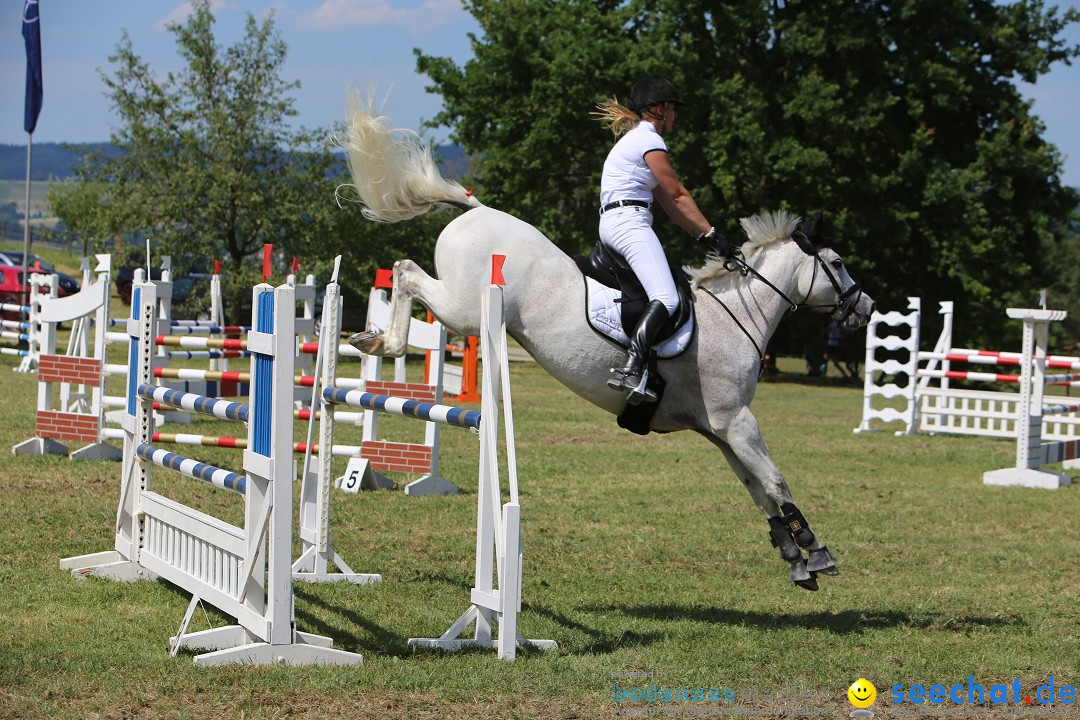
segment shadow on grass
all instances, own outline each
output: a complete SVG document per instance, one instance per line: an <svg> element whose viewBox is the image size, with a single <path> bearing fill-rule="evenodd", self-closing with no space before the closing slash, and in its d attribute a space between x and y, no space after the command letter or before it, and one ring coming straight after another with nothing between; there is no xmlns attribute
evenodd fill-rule
<svg viewBox="0 0 1080 720"><path fill-rule="evenodd" d="M294 595L304 602L340 616L343 622L339 624L331 624L309 613L298 607L295 611L298 626L305 631L325 635L333 638L335 648L351 651L376 651L383 656L406 656L412 654L412 650L407 643L407 639L392 632L356 612L341 605L332 603L305 589L299 583L294 586Z"/></svg>
<svg viewBox="0 0 1080 720"><path fill-rule="evenodd" d="M609 654L626 647L646 646L666 638L668 633L652 632L642 633L631 630L621 630L616 633L602 631L588 626L561 613L538 605L522 603L523 610L548 619L562 626L588 636L590 639L584 646L582 654Z"/></svg>
<svg viewBox="0 0 1080 720"><path fill-rule="evenodd" d="M773 614L716 608L663 605L648 605L639 607L616 606L585 608L589 612L617 613L636 618L658 620L689 621L738 626L751 626L767 629L781 629L794 628L824 630L840 635L855 634L887 628L903 627L951 632L970 632L980 628L1019 627L1028 624L1019 614L998 617L936 613L911 613L895 610L846 610L834 613L822 612L787 614Z"/></svg>
<svg viewBox="0 0 1080 720"><path fill-rule="evenodd" d="M892 628L908 628L953 633L970 633L986 628L1018 628L1028 624L1018 612L996 616L930 612L911 613L900 610L845 610L836 612L782 613L776 614L711 607L676 605L603 605L577 608L585 613L616 615L645 620L680 622L687 621L717 625L744 626L775 630L794 629L822 630L839 635L858 635L866 632ZM406 638L341 605L329 602L297 584L294 591L298 599L341 617L341 622L332 624L300 608L296 609L298 626L304 630L333 637L336 647L349 651L376 652L381 656L406 657L429 651L409 646ZM605 630L590 626L578 619L539 604L523 603L522 609L588 638L574 654L610 654L629 647L644 647L669 638L671 630L643 632L627 628ZM432 582L468 591L472 581L439 573L414 573L413 581ZM491 652L481 648L462 648L461 654ZM519 647L519 654L538 654L543 651ZM213 608L207 608L219 618L226 619Z"/></svg>

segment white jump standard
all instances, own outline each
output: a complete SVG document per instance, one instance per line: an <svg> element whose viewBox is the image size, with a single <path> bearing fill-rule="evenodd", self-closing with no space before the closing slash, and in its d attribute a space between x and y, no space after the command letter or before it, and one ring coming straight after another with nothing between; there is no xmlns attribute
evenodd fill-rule
<svg viewBox="0 0 1080 720"><path fill-rule="evenodd" d="M875 313L868 326L863 416L856 433L877 431L879 423L903 422L905 427L896 436L921 432L1006 438L1016 442L1016 466L984 473L984 484L1055 489L1070 482L1068 474L1042 469L1043 465L1063 462L1068 470L1080 466L1080 404L1047 402L1055 397L1045 395L1046 386L1080 386L1080 373L1046 374L1046 369L1080 370L1080 357L1047 355L1048 323L1065 318L1065 311L1008 308L1007 316L1024 322L1023 348L1017 352L952 347L953 302L941 301L942 329L932 352L920 351L921 301L908 297L910 313ZM951 379L1017 385L1019 390L972 390L948 386ZM1020 367L1020 375L951 369L951 363ZM877 358L879 349L906 356L906 360ZM876 406L878 398L903 402L903 408ZM880 327L901 329L896 333L879 337Z"/></svg>
<svg viewBox="0 0 1080 720"><path fill-rule="evenodd" d="M319 388L333 383L327 380L334 377L340 353L338 339L340 331L342 301L337 281L341 256L336 259L330 283L326 287L322 315L322 327L318 343L301 343L301 353L315 351L314 374L312 378L307 432L303 447L304 457L301 470L300 504L298 518L301 554L292 565L293 580L311 582L347 582L358 584L379 583L382 579L378 573L356 573L333 548L330 526L330 501L333 484L332 465L336 447L334 443L334 407L322 404ZM319 425L319 443L313 443L316 420ZM360 448L350 448L347 454L358 455ZM312 459L318 459L313 470Z"/></svg>
<svg viewBox="0 0 1080 720"><path fill-rule="evenodd" d="M1065 311L1008 308L1007 313L1010 318L1023 320L1022 353L1027 360L1021 363L1020 400L1016 422L1017 430L1016 459L1015 466L984 473L983 482L988 485L1018 485L1031 488L1054 489L1071 483L1071 477L1067 474L1041 468L1042 465L1076 460L1079 439L1042 443L1043 416L1077 412L1078 404L1044 405L1044 385L1067 378L1071 380L1069 375L1054 376L1045 374L1049 322L1062 320L1067 316ZM1076 464L1066 462L1066 467Z"/></svg>
<svg viewBox="0 0 1080 720"><path fill-rule="evenodd" d="M557 649L557 642L550 640L525 640L517 631L517 615L521 607L522 577L522 548L516 455L502 286L491 285L482 297L481 330L481 355L484 365L480 422L480 451L475 575L470 607L439 638L409 638L409 645L438 648L452 652L465 647L497 647L499 659L513 660L518 646L547 650ZM504 412L505 443L509 501L503 505L498 455L499 415L500 397ZM501 278L502 256L492 256L497 268L493 275ZM492 623L498 623L498 638L492 639ZM474 629L472 637L461 637L471 624Z"/></svg>
<svg viewBox="0 0 1080 720"><path fill-rule="evenodd" d="M251 406L185 393L153 385L158 328L156 288L153 283L139 283L133 287L132 317L126 330L130 345L127 406L123 419L124 453L114 551L66 559L60 563L78 576L92 575L123 581L145 578L164 578L193 595L172 647L173 655L182 647L204 652L194 657L195 665L248 664L358 664L362 656L330 648L332 639L295 630L291 571L293 464L293 382L295 363L295 296L292 287L260 285L253 290L253 328L247 341L251 354ZM154 401L217 417L247 422L249 448L243 451L243 476L153 447ZM245 496L245 521L241 528L152 492L152 467L168 468ZM186 634L187 625L201 599L236 619L235 625Z"/></svg>
<svg viewBox="0 0 1080 720"><path fill-rule="evenodd" d="M336 383L336 355L329 353L323 357L322 374L320 438L318 448L329 447L333 441L334 416L337 406L356 407L479 431L480 439L479 476L475 579L469 609L439 638L410 638L409 644L453 650L468 646L496 648L500 659L513 660L518 646L556 649L554 640L526 640L517 633L517 617L521 604L521 544L520 513L504 319L501 287L491 286L483 303L483 401L480 412L410 399L338 387ZM301 536L307 544L325 539L332 481L329 457L320 454L318 482L306 481L301 493ZM323 324L324 342L335 342L340 330L340 301L336 281L327 286ZM509 485L509 502L502 505L498 456L500 402L505 410L505 443ZM320 526L306 531L307 517L321 522ZM461 637L471 624L475 628L472 637ZM497 624L497 639L492 630Z"/></svg>

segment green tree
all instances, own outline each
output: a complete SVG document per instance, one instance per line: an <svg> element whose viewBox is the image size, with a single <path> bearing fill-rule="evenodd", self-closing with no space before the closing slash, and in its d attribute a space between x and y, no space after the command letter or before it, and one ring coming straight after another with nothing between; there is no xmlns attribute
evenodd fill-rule
<svg viewBox="0 0 1080 720"><path fill-rule="evenodd" d="M1002 4L991 0L800 0L638 0L592 3L575 0L469 0L466 4L484 32L472 40L475 57L463 66L418 52L418 65L445 99L445 110L433 121L455 127L453 138L478 157L474 181L481 199L535 223L566 251L576 252L595 242L599 171L613 138L588 116L595 103L613 95L625 99L635 78L653 72L669 76L689 100L668 140L675 167L709 218L729 236L740 237L736 219L765 209L790 208L805 214L823 207L831 230L848 238L844 248L854 272L883 308L902 307L906 295L956 300L959 320L975 341L994 334L1007 323L1003 309L1008 303L1033 304L1037 289L1048 282L1047 253L1074 235L1078 193L1060 184L1061 154L1042 138L1045 128L1015 87L1018 80L1034 82L1056 62L1068 62L1080 53L1061 39L1062 29L1080 19L1076 8L1061 13L1038 0ZM671 223L660 226L672 258L691 262L701 254Z"/></svg>
<svg viewBox="0 0 1080 720"><path fill-rule="evenodd" d="M249 14L243 39L227 49L215 43L209 0L193 0L193 11L185 23L169 25L186 68L159 78L137 54L126 32L112 57L113 75L102 74L120 124L110 139L117 152L90 150L76 174L80 182L55 188L54 197L66 225L96 239L104 227L149 237L156 255L172 254L182 272L187 264L221 258L235 278L232 306L238 305L243 282L257 276L257 263L243 261L258 254L264 243L273 243L283 256L304 255L309 248L323 246L330 230L336 230L341 216L332 214L334 186L343 177L341 165L332 155L325 140L326 131L292 130L287 123L296 113L289 93L300 85L281 79L287 48L274 29L272 16L259 23ZM97 213L83 213L88 203L97 206Z"/></svg>
<svg viewBox="0 0 1080 720"><path fill-rule="evenodd" d="M288 120L296 115L291 94L300 84L281 79L287 50L269 17L259 23L248 14L243 40L225 49L215 42L209 0L193 0L193 11L185 23L169 25L186 68L159 79L124 34L112 58L113 74L103 76L120 123L110 140L113 148L81 147L85 159L74 180L53 186L49 198L65 226L83 238L89 250L101 250L108 239L150 237L155 255L172 255L178 274L194 263L209 265L212 259L225 259L227 309L233 321L241 321L250 286L261 279L261 247L267 242L275 245L274 282L283 280L292 256L302 258L302 274L314 273L322 283L329 279L335 255L342 255L341 277L348 325L358 329L363 323L367 296L377 268L389 267L400 257L428 258L445 216L395 227L368 223L354 206L338 207L334 189L349 180L342 158L332 152L329 129L291 129ZM141 265L142 246L132 247Z"/></svg>
<svg viewBox="0 0 1080 720"><path fill-rule="evenodd" d="M48 192L48 199L55 215L64 220L63 224L65 234L73 234L81 240L82 254L86 256L104 247L108 241L122 235L125 223L112 204L112 196L109 184L98 181L82 181L70 178L50 185Z"/></svg>

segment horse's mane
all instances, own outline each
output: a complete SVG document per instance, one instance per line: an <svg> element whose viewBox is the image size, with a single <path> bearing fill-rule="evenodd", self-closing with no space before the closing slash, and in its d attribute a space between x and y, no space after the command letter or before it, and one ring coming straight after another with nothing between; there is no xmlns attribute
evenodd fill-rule
<svg viewBox="0 0 1080 720"><path fill-rule="evenodd" d="M742 254L749 265L754 266L757 258L765 249L780 242L790 239L799 222L800 218L785 210L780 210L740 219L740 224L748 239L741 247ZM731 272L725 269L723 259L710 255L701 267L684 266L684 270L690 279L692 287L696 289L704 284L714 290L733 283L735 279L741 277L740 273Z"/></svg>

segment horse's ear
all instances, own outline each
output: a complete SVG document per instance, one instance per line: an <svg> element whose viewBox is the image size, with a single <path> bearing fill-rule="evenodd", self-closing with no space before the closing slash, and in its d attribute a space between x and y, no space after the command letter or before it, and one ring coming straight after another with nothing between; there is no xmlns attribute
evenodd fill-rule
<svg viewBox="0 0 1080 720"><path fill-rule="evenodd" d="M800 223L799 228L792 233L792 238L803 252L808 255L812 255L816 254L817 240L820 223L820 215L816 218L811 219L809 218L805 219Z"/></svg>
<svg viewBox="0 0 1080 720"><path fill-rule="evenodd" d="M795 230L792 234L792 239L797 245L801 251L808 255L813 255L817 253L812 242L803 229L800 228Z"/></svg>

